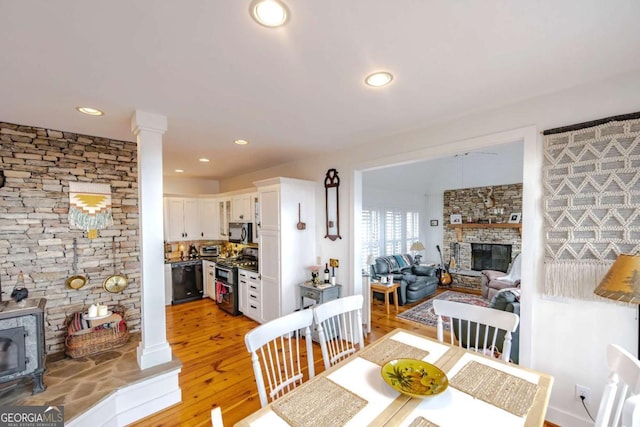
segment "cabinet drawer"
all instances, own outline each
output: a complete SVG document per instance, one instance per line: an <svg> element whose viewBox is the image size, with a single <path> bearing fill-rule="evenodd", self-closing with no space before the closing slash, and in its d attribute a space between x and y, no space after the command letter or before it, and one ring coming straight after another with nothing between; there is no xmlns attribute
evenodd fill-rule
<svg viewBox="0 0 640 427"><path fill-rule="evenodd" d="M260 295L260 286L257 284L253 282L248 281L247 284L247 289L249 293L254 293L258 295Z"/></svg>
<svg viewBox="0 0 640 427"><path fill-rule="evenodd" d="M259 293L251 290L249 290L247 295L249 303L250 302L254 302L258 304L259 304L261 299Z"/></svg>
<svg viewBox="0 0 640 427"><path fill-rule="evenodd" d="M320 301L321 299L322 292L320 290L302 289L301 292L301 296L304 297L316 300L316 301Z"/></svg>
<svg viewBox="0 0 640 427"><path fill-rule="evenodd" d="M261 311L261 306L259 302L256 302L250 299L249 299L246 310L245 315L257 321L261 321L262 314Z"/></svg>

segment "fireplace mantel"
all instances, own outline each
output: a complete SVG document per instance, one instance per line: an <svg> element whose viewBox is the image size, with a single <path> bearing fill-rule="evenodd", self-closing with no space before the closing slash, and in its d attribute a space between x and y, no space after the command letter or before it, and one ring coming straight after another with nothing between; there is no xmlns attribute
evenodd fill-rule
<svg viewBox="0 0 640 427"><path fill-rule="evenodd" d="M493 224L489 223L465 223L463 224L447 224L447 227L455 229L457 237L458 242L462 242L462 235L463 229L474 228L485 228L483 229L492 228L512 228L517 229L521 237L522 231L522 223L497 223Z"/></svg>

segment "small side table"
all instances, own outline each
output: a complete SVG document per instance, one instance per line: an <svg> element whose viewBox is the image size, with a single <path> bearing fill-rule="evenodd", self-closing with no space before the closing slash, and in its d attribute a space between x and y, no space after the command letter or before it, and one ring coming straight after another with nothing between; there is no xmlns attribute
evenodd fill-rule
<svg viewBox="0 0 640 427"><path fill-rule="evenodd" d="M398 297L396 294L396 290L400 287L400 283L395 282L391 284L371 283L371 300L373 303L373 298L374 292L382 293L384 294L384 298L387 316L390 314L390 306L389 295L394 295L394 302L396 313L400 312L399 311L398 304Z"/></svg>
<svg viewBox="0 0 640 427"><path fill-rule="evenodd" d="M316 304L321 304L328 301L339 298L341 293L341 288L342 286L338 284L322 289L304 283L299 285L300 289L301 303L300 307L304 310L304 298L306 298L314 300Z"/></svg>

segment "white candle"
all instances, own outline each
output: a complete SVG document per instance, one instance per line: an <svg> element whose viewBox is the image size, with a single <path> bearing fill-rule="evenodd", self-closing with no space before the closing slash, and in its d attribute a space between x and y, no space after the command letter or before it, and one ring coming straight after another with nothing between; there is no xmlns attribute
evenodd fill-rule
<svg viewBox="0 0 640 427"><path fill-rule="evenodd" d="M99 305L98 308L98 316L104 316L108 314L108 307L105 305Z"/></svg>
<svg viewBox="0 0 640 427"><path fill-rule="evenodd" d="M91 317L96 317L98 312L98 308L97 306L92 304L89 308L88 312L88 316Z"/></svg>

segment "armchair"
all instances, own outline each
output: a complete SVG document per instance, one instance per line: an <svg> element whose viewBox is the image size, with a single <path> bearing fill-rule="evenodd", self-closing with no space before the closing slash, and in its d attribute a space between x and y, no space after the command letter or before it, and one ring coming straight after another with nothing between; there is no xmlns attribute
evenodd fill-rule
<svg viewBox="0 0 640 427"><path fill-rule="evenodd" d="M487 299L491 300L496 294L500 290L508 288L519 288L521 279L521 254L518 254L513 260L506 275L503 271L487 270L481 270L481 281L482 296Z"/></svg>

